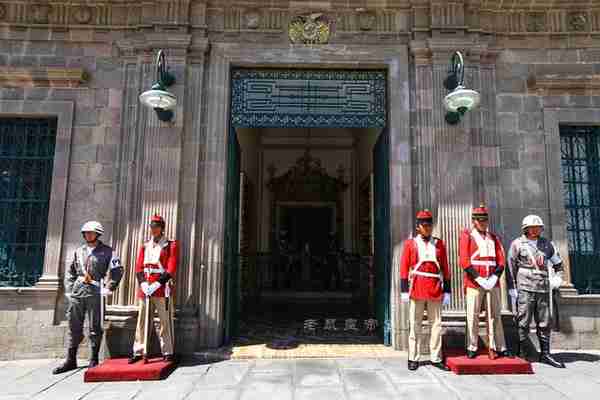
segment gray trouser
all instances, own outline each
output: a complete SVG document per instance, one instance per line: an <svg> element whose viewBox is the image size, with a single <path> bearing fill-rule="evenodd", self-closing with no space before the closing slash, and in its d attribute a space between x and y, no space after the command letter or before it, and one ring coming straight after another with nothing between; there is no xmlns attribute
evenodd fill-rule
<svg viewBox="0 0 600 400"><path fill-rule="evenodd" d="M517 321L519 329L519 338L521 342L529 338L530 326L532 319L535 321L537 334L539 338L549 340L550 336L551 322L549 307L549 293L532 292L523 290L518 291Z"/></svg>
<svg viewBox="0 0 600 400"><path fill-rule="evenodd" d="M71 297L67 311L67 318L69 326L68 344L68 348L77 348L83 339L83 327L86 314L89 322L89 330L88 337L91 347L99 348L101 343L102 337L101 304L100 297L99 296L79 297Z"/></svg>

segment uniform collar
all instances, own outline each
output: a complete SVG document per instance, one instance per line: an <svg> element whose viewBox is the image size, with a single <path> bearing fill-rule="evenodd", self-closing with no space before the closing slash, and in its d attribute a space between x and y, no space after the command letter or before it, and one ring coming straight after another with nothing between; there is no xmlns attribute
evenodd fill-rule
<svg viewBox="0 0 600 400"><path fill-rule="evenodd" d="M95 251L101 248L103 244L99 239L97 242L97 244L95 247L91 247L86 243L84 243L81 247L81 249L83 249L87 251L90 247L92 250L93 251Z"/></svg>
<svg viewBox="0 0 600 400"><path fill-rule="evenodd" d="M478 234L483 238L491 237L489 230L485 231L480 231L473 227L472 229L472 233L474 234Z"/></svg>
<svg viewBox="0 0 600 400"><path fill-rule="evenodd" d="M430 243L433 241L433 236L431 236L427 238L426 238L420 234L417 234L417 237L423 241L423 242Z"/></svg>
<svg viewBox="0 0 600 400"><path fill-rule="evenodd" d="M160 241L156 242L155 241L153 237L147 242L149 245L153 245L157 244L161 247L163 248L167 246L169 242L167 238L163 235L159 240Z"/></svg>
<svg viewBox="0 0 600 400"><path fill-rule="evenodd" d="M523 241L533 242L537 242L541 239L543 238L540 236L536 239L530 239L525 235L523 233L522 238Z"/></svg>

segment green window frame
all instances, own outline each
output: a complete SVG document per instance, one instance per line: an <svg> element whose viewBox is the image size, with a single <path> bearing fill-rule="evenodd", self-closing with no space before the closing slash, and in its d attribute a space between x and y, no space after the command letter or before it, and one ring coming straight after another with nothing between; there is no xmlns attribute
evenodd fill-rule
<svg viewBox="0 0 600 400"><path fill-rule="evenodd" d="M0 118L0 287L25 287L35 285L42 274L43 269L50 197L57 130L57 118Z"/></svg>
<svg viewBox="0 0 600 400"><path fill-rule="evenodd" d="M569 253L573 282L578 291L585 294L600 293L600 265L597 261L600 257L600 127L594 126L584 126L560 125L561 156L561 167L564 201L567 214L567 226Z"/></svg>

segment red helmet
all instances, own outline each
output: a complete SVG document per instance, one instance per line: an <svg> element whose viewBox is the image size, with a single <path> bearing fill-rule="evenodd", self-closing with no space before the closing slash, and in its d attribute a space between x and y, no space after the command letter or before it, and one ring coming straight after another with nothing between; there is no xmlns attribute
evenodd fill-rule
<svg viewBox="0 0 600 400"><path fill-rule="evenodd" d="M418 224L423 223L427 223L432 224L433 222L433 216L430 210L426 209L419 211L416 215L417 222Z"/></svg>
<svg viewBox="0 0 600 400"><path fill-rule="evenodd" d="M161 216L158 214L154 214L151 218L151 226L159 226L163 228L165 227L165 221L162 216Z"/></svg>
<svg viewBox="0 0 600 400"><path fill-rule="evenodd" d="M484 204L480 204L479 207L474 207L472 211L472 218L475 219L488 219L489 215L488 209L487 208Z"/></svg>

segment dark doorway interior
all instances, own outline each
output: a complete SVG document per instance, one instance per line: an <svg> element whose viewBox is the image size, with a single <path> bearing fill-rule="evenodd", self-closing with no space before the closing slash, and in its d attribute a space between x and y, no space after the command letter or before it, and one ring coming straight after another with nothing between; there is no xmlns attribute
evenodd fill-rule
<svg viewBox="0 0 600 400"><path fill-rule="evenodd" d="M288 230L291 244L293 248L301 250L307 250L316 255L325 255L327 252L328 233L332 232L332 220L333 210L329 207L282 207L282 228Z"/></svg>

